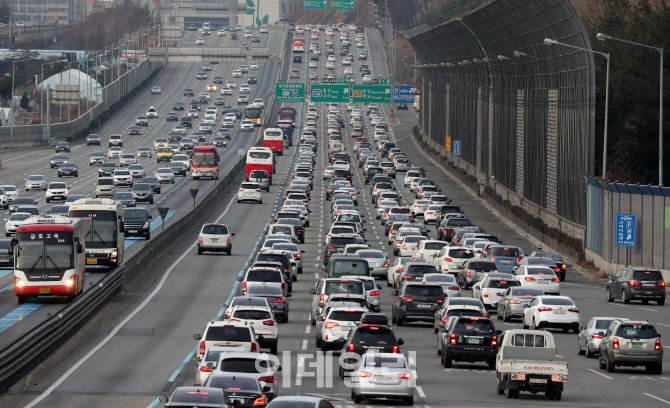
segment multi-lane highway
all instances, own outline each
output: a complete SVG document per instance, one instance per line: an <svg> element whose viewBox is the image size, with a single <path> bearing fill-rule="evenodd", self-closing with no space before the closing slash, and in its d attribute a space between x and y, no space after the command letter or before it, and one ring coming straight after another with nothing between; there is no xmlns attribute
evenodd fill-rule
<svg viewBox="0 0 670 408"><path fill-rule="evenodd" d="M195 383L196 364L191 360L197 346L192 334L201 333L206 323L221 316L222 308L239 289L238 277L253 257L292 177L292 162L297 155L295 146L278 159L276 179L260 205L237 203L234 194L211 209L210 221L226 223L235 234L231 258L221 254L197 255L195 235L183 239L158 267L157 278L119 297L99 317L0 401L3 406L76 407L152 407L157 405L156 395L170 395L176 387ZM484 364L455 363L452 368L443 368L436 352L436 338L431 324L407 323L401 327L393 326L396 336L405 340L401 349L412 361L417 382L414 398L414 406L538 406L553 405L595 407L670 406L670 391L664 387L670 376L649 374L643 369L618 369L614 374L598 369L597 360L577 355L576 334L553 331L559 358L569 362L569 377L560 402L524 393L513 402L495 392L495 373ZM350 398L350 389L338 379L336 358L329 364L319 360L309 316L312 296L308 292L322 276L323 239L331 224L331 203L324 198L328 182L320 178L328 161L326 107L320 105L317 125L319 149L315 158L314 181L311 202L311 224L306 230L303 274L299 275L290 299L290 322L279 325L279 347L283 369L280 373L279 395L316 395L338 400L336 406L356 406ZM509 245L518 245L527 253L537 249L536 243L501 219L470 192L447 176L437 163L422 153L409 132L418 119L413 112L397 111L393 122L387 106L382 111L390 126L390 136L413 163L426 169L427 174L454 203L464 209L469 219ZM571 269L561 287L561 294L572 298L578 307L583 325L593 316L609 316L651 320L663 335L670 326L670 318L663 307L654 305L607 303L603 286L591 283ZM358 211L367 217L365 238L370 248L386 251L391 264L395 258L378 221L362 172L352 159L352 183L359 195ZM372 30L367 30L365 44L371 55L368 61L374 76L387 77L379 36ZM317 69L307 69L307 61L289 66L300 70L300 82L305 82L308 72L318 72L322 78L328 73L322 56ZM381 311L390 315L394 292L382 284ZM395 183L404 204L412 203L415 197L402 183L401 172ZM178 209L190 203L190 196L182 191L170 198ZM495 328L503 330L522 327L519 321L505 322L494 319ZM398 406L396 401L368 400L358 406ZM350 125L343 133L347 151L352 152L354 139L349 137ZM274 76L264 77L258 87L267 90L273 86ZM353 72L360 83L359 61L354 57ZM304 123L305 105L295 104L301 113L299 127ZM338 56L335 73L339 78L343 69ZM130 124L136 113L128 112L124 123ZM321 49L326 50L324 34L318 40ZM190 79L176 88L184 88L197 69L194 65ZM370 122L365 119L366 133L370 138ZM435 225L429 225L430 235L435 239ZM346 124L351 118L341 107ZM470 290L462 290L462 296L471 296Z"/></svg>
<svg viewBox="0 0 670 408"><path fill-rule="evenodd" d="M232 40L229 35L223 36L212 35L203 37L206 42L205 47L218 47L235 48L246 42L251 47L267 47L274 56L265 63L259 63L258 70L250 70L239 78L232 78L232 72L242 64L248 65L252 61L212 64L206 80L196 80L196 73L203 71L200 63L168 63L151 85L135 98L99 130L101 146L78 143L71 146L71 153L62 153L79 166L79 177L57 178L57 168L50 167L50 158L55 154L53 149L19 150L3 154L2 184L15 185L19 190L19 197L29 197L39 201L37 206L43 214L60 202L46 203L44 191L25 191L25 179L30 175L43 175L50 181L66 182L70 187L69 194L94 197L95 187L99 166L89 166L89 157L93 151L107 153L109 136L113 134L121 134L123 139L123 153L136 153L139 147L153 148L155 138L166 137L178 122L166 121L166 114L173 111L172 107L175 101L183 102L186 107L185 111L175 111L180 117L186 115L188 104L194 97L183 96L184 89L193 88L196 97L206 90L206 85L212 83L213 76L221 76L225 83L233 79L238 85L232 89L232 95L224 95L226 104L243 110L246 105L236 105L241 83L246 85L248 76L256 76L259 85L250 84L249 99L260 98L265 99L274 89L273 84L277 75L280 54L285 34L276 30L266 34L261 34L261 42L253 43L248 39ZM0 349L5 347L39 323L66 305L63 298L43 298L30 301L23 305L18 305L14 290L12 269L0 270ZM176 176L175 184L162 184L161 193L154 196L154 204L137 204L149 208L153 218L152 229L160 231L161 223L156 207L167 207L170 211L166 219L166 225L171 224L194 205L189 189L198 188L197 203L216 185L211 179L194 180L189 177ZM238 132L240 121L236 120L227 149L221 149L221 175L225 174L237 160L239 145L248 147L254 143L258 134L258 128L253 132ZM142 135L128 135L128 127L135 124L136 117L144 114L153 105L158 113L158 118L149 120L149 127L141 127ZM140 158L137 162L144 165L147 176L153 176L157 168L166 167L165 163L156 163L155 152L151 158ZM203 119L206 106L213 105L221 85L217 84L217 92L211 92L211 103L204 104L199 116L187 134L197 131L199 121ZM145 241L131 238L126 241L126 258L138 250ZM186 47L193 47L200 33L187 32L180 45ZM92 270L87 279L90 286L104 276L104 272L100 273ZM4 237L5 220L9 215L9 210L1 210L1 229ZM150 89L158 85L162 91L161 95L152 95ZM216 126L212 135L205 135L210 142L216 134ZM126 187L118 187L116 192L131 191ZM120 159L107 160L118 164ZM224 115L219 113L218 125Z"/></svg>

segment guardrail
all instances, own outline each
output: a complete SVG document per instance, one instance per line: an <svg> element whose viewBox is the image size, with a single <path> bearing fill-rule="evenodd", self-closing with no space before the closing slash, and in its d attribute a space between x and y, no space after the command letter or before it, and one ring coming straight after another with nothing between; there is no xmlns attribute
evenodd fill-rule
<svg viewBox="0 0 670 408"><path fill-rule="evenodd" d="M136 253L127 259L123 265L111 271L99 282L58 313L30 331L11 345L0 352L0 395L5 393L15 384L46 359L75 334L117 294L124 283L131 283L141 277L148 269L146 265L156 259L158 251L167 249L170 243L176 242L175 238L186 236L188 230L192 229L211 214L210 209L220 203L222 198L228 191L237 176L245 169L246 158L242 156L217 184L215 188L206 195L194 209L188 212L162 232L156 235ZM274 100L268 104L265 126L269 124L274 116ZM279 76L284 76L286 51L281 56ZM262 131L258 135L255 145L262 143Z"/></svg>

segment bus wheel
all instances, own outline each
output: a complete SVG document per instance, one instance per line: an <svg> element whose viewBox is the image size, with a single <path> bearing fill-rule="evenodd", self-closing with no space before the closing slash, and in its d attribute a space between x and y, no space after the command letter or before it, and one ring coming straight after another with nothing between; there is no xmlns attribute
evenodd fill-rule
<svg viewBox="0 0 670 408"><path fill-rule="evenodd" d="M76 295L68 295L67 298L67 303L71 303L76 297Z"/></svg>
<svg viewBox="0 0 670 408"><path fill-rule="evenodd" d="M27 296L23 295L19 295L17 296L18 300L19 305L20 304L24 304L27 299Z"/></svg>

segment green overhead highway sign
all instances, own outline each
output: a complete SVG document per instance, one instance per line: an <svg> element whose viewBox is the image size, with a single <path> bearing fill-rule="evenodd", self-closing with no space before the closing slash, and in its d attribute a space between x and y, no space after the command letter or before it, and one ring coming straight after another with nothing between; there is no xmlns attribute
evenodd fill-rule
<svg viewBox="0 0 670 408"><path fill-rule="evenodd" d="M353 78L322 78L322 83L329 84L348 84L352 82Z"/></svg>
<svg viewBox="0 0 670 408"><path fill-rule="evenodd" d="M355 8L355 0L331 0L331 10L344 10L348 11L356 9Z"/></svg>
<svg viewBox="0 0 670 408"><path fill-rule="evenodd" d="M389 85L392 83L391 79L383 79L379 78L381 79L373 79L373 84L378 85L376 84L383 85Z"/></svg>
<svg viewBox="0 0 670 408"><path fill-rule="evenodd" d="M310 96L310 102L349 102L350 98L350 86L347 84L325 84L319 85L314 83L311 87Z"/></svg>
<svg viewBox="0 0 670 408"><path fill-rule="evenodd" d="M277 83L276 86L275 98L276 102L304 102L304 83Z"/></svg>
<svg viewBox="0 0 670 408"><path fill-rule="evenodd" d="M305 0L304 3L304 9L307 10L326 10L328 5L328 0Z"/></svg>
<svg viewBox="0 0 670 408"><path fill-rule="evenodd" d="M353 85L353 102L355 103L359 102L368 103L372 102L375 103L392 103L392 85Z"/></svg>

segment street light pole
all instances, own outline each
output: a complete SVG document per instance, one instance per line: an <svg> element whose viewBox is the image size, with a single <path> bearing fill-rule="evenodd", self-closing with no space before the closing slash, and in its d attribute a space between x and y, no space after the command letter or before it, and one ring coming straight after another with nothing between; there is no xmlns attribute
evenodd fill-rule
<svg viewBox="0 0 670 408"><path fill-rule="evenodd" d="M659 89L660 96L659 99L659 186L663 186L663 116L664 118L663 109L663 101L664 95L663 84L664 80L663 65L664 49L661 47L656 47L627 40L616 38L603 33L598 33L596 37L597 39L602 41L611 40L653 49L659 52L660 56L660 66Z"/></svg>
<svg viewBox="0 0 670 408"><path fill-rule="evenodd" d="M589 49L559 42L545 37L544 42L545 45L559 45L605 56L607 60L606 83L605 117L603 147L603 156L602 177L604 181L607 176L606 170L607 160L608 127L609 89L610 63L610 54L596 51Z"/></svg>

